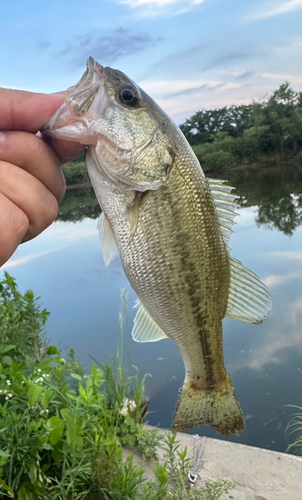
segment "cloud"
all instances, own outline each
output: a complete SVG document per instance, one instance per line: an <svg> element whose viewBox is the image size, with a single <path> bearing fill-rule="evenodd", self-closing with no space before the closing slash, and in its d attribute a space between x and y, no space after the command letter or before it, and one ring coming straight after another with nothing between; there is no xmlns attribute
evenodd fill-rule
<svg viewBox="0 0 302 500"><path fill-rule="evenodd" d="M302 260L302 251L277 251L273 252L267 252L266 255L268 255L270 257L279 257L283 259L292 260Z"/></svg>
<svg viewBox="0 0 302 500"><path fill-rule="evenodd" d="M224 82L221 82L212 84L204 83L197 87L189 87L187 88L174 93L167 94L166 97L168 98L178 96L189 96L201 93L202 92L211 92L215 90L217 90L228 89L238 87L236 84L228 83Z"/></svg>
<svg viewBox="0 0 302 500"><path fill-rule="evenodd" d="M104 64L111 64L120 57L124 57L147 49L155 45L163 39L154 39L146 33L130 33L128 29L121 27L108 35L98 36L94 34L78 36L58 55L63 56L70 56L77 66L81 66L86 60L88 55L93 56L96 60L100 60Z"/></svg>
<svg viewBox="0 0 302 500"><path fill-rule="evenodd" d="M203 3L204 0L152 0L125 0L122 2L130 5L135 8L138 7L146 5L150 5L154 7L160 8L164 8L168 5L180 3L185 3L192 4L194 5Z"/></svg>
<svg viewBox="0 0 302 500"><path fill-rule="evenodd" d="M296 272L295 272L284 275L270 275L266 277L266 278L262 280L265 285L270 289L273 287L286 283L293 280L297 279L301 280L301 274Z"/></svg>
<svg viewBox="0 0 302 500"><path fill-rule="evenodd" d="M50 42L40 41L42 42L37 43L37 48L41 50L45 50L46 49L50 46Z"/></svg>
<svg viewBox="0 0 302 500"><path fill-rule="evenodd" d="M182 14L188 11L198 5L202 4L205 0L115 0L121 3L125 4L134 9L140 10L141 15L144 17L151 17L162 14L177 15Z"/></svg>
<svg viewBox="0 0 302 500"><path fill-rule="evenodd" d="M280 2L280 0L276 6L276 0L272 3L267 3L265 7L260 10L254 11L248 15L246 20L249 21L260 20L265 19L279 15L285 14L291 12L302 9L302 0L290 0L285 2Z"/></svg>
<svg viewBox="0 0 302 500"><path fill-rule="evenodd" d="M279 73L267 73L265 72L258 75L266 79L270 79L275 80L278 82L283 81L281 82L287 81L291 83L292 84L302 84L302 76L300 75L283 74Z"/></svg>
<svg viewBox="0 0 302 500"><path fill-rule="evenodd" d="M244 60L244 61L254 55L256 55L249 52L231 52L229 53L225 53L220 56L214 60L214 61L204 68L203 69L204 72L209 70L229 63L229 62L238 61Z"/></svg>
<svg viewBox="0 0 302 500"><path fill-rule="evenodd" d="M265 365L273 363L276 364L286 363L290 355L293 351L302 355L302 334L301 330L302 312L302 297L299 297L296 301L291 304L285 303L275 311L275 315L270 324L270 331L266 333L264 341L259 344L257 348L251 351L239 361L233 363L228 367L229 371L233 373L241 369L250 368L259 371L263 369Z"/></svg>
<svg viewBox="0 0 302 500"><path fill-rule="evenodd" d="M9 268L22 266L30 262L46 255L54 252L59 249L51 249L53 250L48 250L40 252L26 256L17 258L13 257L7 262L3 265L2 265L0 271L5 270Z"/></svg>

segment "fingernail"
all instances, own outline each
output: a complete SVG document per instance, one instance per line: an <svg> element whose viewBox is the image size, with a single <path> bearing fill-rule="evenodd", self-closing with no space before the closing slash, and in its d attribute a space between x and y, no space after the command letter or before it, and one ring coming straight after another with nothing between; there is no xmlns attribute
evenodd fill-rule
<svg viewBox="0 0 302 500"><path fill-rule="evenodd" d="M0 131L0 146L4 144L6 138L4 133Z"/></svg>

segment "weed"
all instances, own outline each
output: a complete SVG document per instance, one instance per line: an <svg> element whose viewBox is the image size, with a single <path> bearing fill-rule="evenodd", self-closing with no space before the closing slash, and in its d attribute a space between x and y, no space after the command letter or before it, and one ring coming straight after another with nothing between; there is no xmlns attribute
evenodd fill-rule
<svg viewBox="0 0 302 500"><path fill-rule="evenodd" d="M286 430L289 431L289 434L296 434L296 437L294 442L288 446L287 450L285 451L289 452L292 450L294 450L296 454L302 456L302 407L292 405L288 405L299 410L299 411L294 414L293 417L288 425Z"/></svg>

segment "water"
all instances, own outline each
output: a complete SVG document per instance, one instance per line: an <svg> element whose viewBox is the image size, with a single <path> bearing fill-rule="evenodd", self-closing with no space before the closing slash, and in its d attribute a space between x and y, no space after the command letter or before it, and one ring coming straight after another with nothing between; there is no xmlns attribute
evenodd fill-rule
<svg viewBox="0 0 302 500"><path fill-rule="evenodd" d="M228 178L240 197L241 209L230 243L233 255L260 276L269 287L274 303L273 310L264 324L259 326L228 319L224 320L224 353L226 367L232 378L237 396L246 418L246 430L238 437L233 435L229 440L285 452L289 438L284 430L294 410L285 405L301 405L302 367L302 294L301 286L302 272L302 170L287 166L282 168L268 168L260 170L238 171L220 177ZM118 257L106 268L104 264L96 227L99 208L92 192L87 190L69 191L61 206L59 220L38 238L21 246L0 272L1 278L5 269L17 279L21 291L31 288L40 297L43 304L51 313L47 328L49 340L63 349L73 346L84 365L89 368L92 362L89 354L101 362L109 361L111 356L116 354L120 303L120 288L129 289L128 330L129 336L135 311L132 307L136 297L125 276ZM131 362L137 366L141 374L151 373L147 380L147 395L150 399L148 420L151 424L169 428L184 375L183 362L172 340L149 344L137 344L130 340ZM190 432L219 438L218 434L208 426L203 426Z"/></svg>

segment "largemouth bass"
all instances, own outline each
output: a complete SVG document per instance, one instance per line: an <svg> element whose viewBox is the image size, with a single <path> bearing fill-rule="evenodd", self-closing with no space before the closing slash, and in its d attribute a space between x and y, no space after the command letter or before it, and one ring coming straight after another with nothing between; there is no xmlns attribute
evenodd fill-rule
<svg viewBox="0 0 302 500"><path fill-rule="evenodd" d="M185 367L185 378L176 408L172 428L174 432L208 423L221 434L227 435L244 431L244 419L230 378L225 368L223 358L222 321L225 316L260 324L267 316L272 305L270 295L257 276L230 255L228 244L236 206L231 190L223 181L207 179L189 144L177 126L144 91L122 72L101 65L89 57L86 71L64 104L43 128L43 132L55 138L79 142L88 145L87 166L90 178L103 212L101 234L104 258L106 265L119 252L124 270L139 299L137 314L134 321L133 338L139 342L153 342L168 337L175 341L182 356Z"/></svg>

